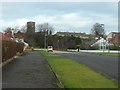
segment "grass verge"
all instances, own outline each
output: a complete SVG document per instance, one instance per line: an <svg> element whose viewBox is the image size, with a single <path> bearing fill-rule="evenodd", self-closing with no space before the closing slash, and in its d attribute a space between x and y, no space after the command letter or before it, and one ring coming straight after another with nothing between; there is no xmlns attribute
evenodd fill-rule
<svg viewBox="0 0 120 90"><path fill-rule="evenodd" d="M107 56L113 56L120 57L120 53L94 53L94 54Z"/></svg>
<svg viewBox="0 0 120 90"><path fill-rule="evenodd" d="M62 57L56 54L50 53L51 52L40 51L47 59L49 64L50 64L55 73L56 73L63 84L65 88L116 88L118 87L116 82L113 81L107 78L99 73L97 73L90 69L84 65L74 61L73 60Z"/></svg>

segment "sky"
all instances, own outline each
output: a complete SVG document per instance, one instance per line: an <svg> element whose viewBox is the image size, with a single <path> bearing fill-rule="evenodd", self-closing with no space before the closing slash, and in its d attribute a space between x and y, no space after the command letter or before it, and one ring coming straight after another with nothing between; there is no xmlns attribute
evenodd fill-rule
<svg viewBox="0 0 120 90"><path fill-rule="evenodd" d="M118 3L116 2L2 2L4 3L0 3L2 7L2 11L0 15L0 25L3 25L1 26L0 27L0 31L2 31L7 27L14 27L19 26L19 28L26 24L26 22L31 21L37 22L36 23L36 27L38 23L39 24L40 24L48 22L50 25L54 27L55 31L56 32L60 31L75 32L90 33L91 31L92 26L96 23L104 24L106 33L114 32L115 30L117 33L118 29Z"/></svg>

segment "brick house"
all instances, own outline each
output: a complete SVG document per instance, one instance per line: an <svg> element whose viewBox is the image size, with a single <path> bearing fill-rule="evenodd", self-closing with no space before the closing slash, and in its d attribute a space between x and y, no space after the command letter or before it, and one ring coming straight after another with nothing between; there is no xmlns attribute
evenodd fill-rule
<svg viewBox="0 0 120 90"><path fill-rule="evenodd" d="M12 40L10 36L5 34L1 32L0 33L0 41L4 40L9 41L11 41Z"/></svg>
<svg viewBox="0 0 120 90"><path fill-rule="evenodd" d="M109 33L106 39L107 41L115 45L120 45L120 32L112 32L110 33Z"/></svg>

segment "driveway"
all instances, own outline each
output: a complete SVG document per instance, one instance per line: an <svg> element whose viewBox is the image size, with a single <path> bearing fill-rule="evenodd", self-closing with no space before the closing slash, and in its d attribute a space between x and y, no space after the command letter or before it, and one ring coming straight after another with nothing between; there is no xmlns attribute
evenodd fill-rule
<svg viewBox="0 0 120 90"><path fill-rule="evenodd" d="M93 54L88 53L74 52L68 52L70 53L66 52L55 51L54 53L56 53L68 58L70 58L85 65L94 70L97 72L98 72L105 75L106 76L116 81L118 81L118 57L109 56L105 56Z"/></svg>
<svg viewBox="0 0 120 90"><path fill-rule="evenodd" d="M17 58L8 64L3 67L2 72L2 84L3 88L58 88L57 84L58 82L53 73L48 65L47 61L44 59L40 53L36 51L31 51L33 52L29 52L24 55L19 57L20 58Z"/></svg>

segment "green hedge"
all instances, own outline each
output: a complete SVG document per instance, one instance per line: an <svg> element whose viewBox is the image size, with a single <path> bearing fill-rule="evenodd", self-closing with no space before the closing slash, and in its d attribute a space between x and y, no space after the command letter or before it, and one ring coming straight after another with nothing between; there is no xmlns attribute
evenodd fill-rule
<svg viewBox="0 0 120 90"><path fill-rule="evenodd" d="M13 41L7 41L3 40L2 43L2 62L3 62L11 58L16 55L17 51L18 52L22 53L23 52L24 44L22 43L17 43Z"/></svg>

